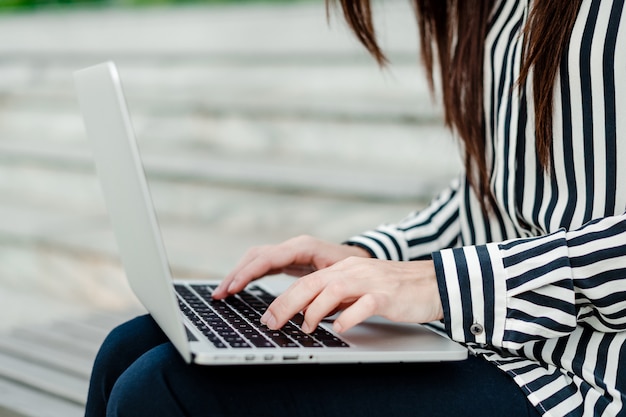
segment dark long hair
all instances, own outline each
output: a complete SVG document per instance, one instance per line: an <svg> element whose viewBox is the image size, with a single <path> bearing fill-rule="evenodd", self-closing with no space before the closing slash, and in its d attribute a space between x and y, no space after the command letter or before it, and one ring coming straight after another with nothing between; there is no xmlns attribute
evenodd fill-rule
<svg viewBox="0 0 626 417"><path fill-rule="evenodd" d="M485 150L483 98L483 75L484 43L495 0L413 0L421 45L421 57L426 69L430 88L434 92L433 70L437 61L441 72L441 91L446 125L456 131L463 142L465 152L464 161L468 178L478 195L484 196L484 209L492 202ZM544 170L548 170L551 157L553 98L554 85L562 56L566 49L582 0L542 0L534 2L524 32L524 55L518 85L523 87L532 69L536 130L536 143L538 159ZM387 63L387 58L377 43L370 0L326 0L328 5L339 2L345 18L356 37L382 66Z"/></svg>

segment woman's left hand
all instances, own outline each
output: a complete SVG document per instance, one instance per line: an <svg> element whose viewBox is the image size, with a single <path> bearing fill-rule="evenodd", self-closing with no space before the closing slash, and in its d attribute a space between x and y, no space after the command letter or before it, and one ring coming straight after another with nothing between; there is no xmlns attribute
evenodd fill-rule
<svg viewBox="0 0 626 417"><path fill-rule="evenodd" d="M312 332L321 320L337 311L341 311L333 325L335 331L341 333L372 316L379 315L392 321L424 323L444 318L433 261L402 262L356 257L350 257L329 267L312 273L297 280L269 306L260 321L273 330L281 327L298 312L304 312L304 322L301 328L306 332Z"/></svg>

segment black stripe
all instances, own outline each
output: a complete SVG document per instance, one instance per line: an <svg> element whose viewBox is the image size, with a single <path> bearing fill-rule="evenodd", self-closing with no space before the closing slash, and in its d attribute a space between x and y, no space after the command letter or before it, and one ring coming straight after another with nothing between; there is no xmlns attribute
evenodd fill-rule
<svg viewBox="0 0 626 417"><path fill-rule="evenodd" d="M499 246L501 250L507 251L514 248L518 246L527 244L536 240L545 238L551 235L547 235L538 237L537 236L525 238L521 238L501 243L497 246Z"/></svg>
<svg viewBox="0 0 626 417"><path fill-rule="evenodd" d="M492 76L490 90L492 93L489 107L489 122L492 138L495 137L497 116L495 108L499 108L500 100L497 98L502 97L503 84L502 78L498 90L496 87L495 75L499 73L503 76L503 72L500 67L496 67L499 63L496 62L496 50L501 38L504 34L504 30L506 26L506 22L510 21L514 15L517 8L518 4L517 1L515 5L511 10L505 19L505 23L495 37L493 41L490 53L491 66L490 71ZM491 166L491 175L493 175L494 162L496 153L494 146L494 151L492 155ZM504 12L502 7L498 12L499 15ZM503 7L508 2L502 2Z"/></svg>
<svg viewBox="0 0 626 417"><path fill-rule="evenodd" d="M611 365L616 366L617 368L616 388L622 393L626 393L626 366L623 365L626 363L626 343L622 343L620 348L618 358L611 358Z"/></svg>
<svg viewBox="0 0 626 417"><path fill-rule="evenodd" d="M606 384L604 381L606 374L607 367L609 366L608 354L610 347L610 345L614 339L614 335L605 335L600 342L596 357L596 364L594 370L594 375L595 383L600 387L606 390ZM602 415L608 404L608 402L597 402L594 415Z"/></svg>
<svg viewBox="0 0 626 417"><path fill-rule="evenodd" d="M517 133L516 154L519 159L526 155L526 140L525 136L526 132L527 116L527 108L526 91L522 89L520 100L520 106L518 124ZM525 181L526 165L525 163L517 163L515 167L515 181L514 185L515 197L515 204L519 207L523 207L524 199L524 191L526 187ZM527 223L523 220L521 216L517 216L523 225L527 227ZM535 194L535 202L537 197Z"/></svg>
<svg viewBox="0 0 626 417"><path fill-rule="evenodd" d="M578 201L578 191L575 174L572 116L571 97L569 73L568 53L562 57L561 64L562 115L562 142L563 152L561 164L565 172L565 182L567 186L567 203L564 212L561 216L561 220L558 226L569 229L571 225L575 208ZM558 183L554 182L555 186Z"/></svg>
<svg viewBox="0 0 626 417"><path fill-rule="evenodd" d="M515 139L514 132L518 129L513 129L511 122L514 102L513 97L515 91L514 87L507 90L506 109L504 119L504 132L506 132L501 139L503 142L503 155L505 155L502 161L503 166L502 168L503 184L502 188L496 191L500 191L502 196L501 200L504 208L507 213L511 213L511 208L509 205L509 195L510 187L508 186L511 169L509 161L509 155L511 155L511 141ZM509 65L508 71L510 79L516 80L515 70L516 66L515 59L519 44L519 42L513 42L518 36L519 30L522 24L523 15L513 27L510 33L505 54L509 62L504 63ZM512 52L509 54L509 49L513 44ZM502 83L504 83L505 77L503 76ZM522 105L518 100L518 105ZM519 121L517 126L519 130ZM503 71L503 74L507 72Z"/></svg>
<svg viewBox="0 0 626 417"><path fill-rule="evenodd" d="M368 246L359 242L350 241L346 241L341 243L348 246L353 246L362 248L363 249L368 252L369 255L373 258L377 258L377 257L374 251Z"/></svg>
<svg viewBox="0 0 626 417"><path fill-rule="evenodd" d="M544 336L537 335L525 333L513 330L505 330L503 339L506 341L516 343L526 343L530 342L543 340Z"/></svg>
<svg viewBox="0 0 626 417"><path fill-rule="evenodd" d="M574 306L571 301L559 299L545 295L540 294L533 292L528 292L517 295L516 298L523 300L538 306L544 306L552 308L557 309L567 314L574 316L576 315L576 310Z"/></svg>
<svg viewBox="0 0 626 417"><path fill-rule="evenodd" d="M562 128L564 139L568 134L568 130L570 137L572 128L571 121L571 99L569 75L569 65L566 53L561 60L560 73L561 92L562 122ZM552 232L551 227L552 219L555 214L554 212L559 196L559 191L555 166L557 161L554 152L551 152L550 174L551 190L551 196L544 217L544 221L546 232ZM566 152L567 148L564 142L563 147ZM565 168L571 164L563 163ZM564 154L563 156L564 160L568 156ZM567 168L566 173L567 176Z"/></svg>
<svg viewBox="0 0 626 417"><path fill-rule="evenodd" d="M459 216L459 212L455 210L454 215L447 219L445 223L438 228L434 234L420 237L421 238L412 239L407 242L409 246L413 247L428 243L435 241L445 233L452 224L456 223Z"/></svg>
<svg viewBox="0 0 626 417"><path fill-rule="evenodd" d="M585 359L587 355L587 351L589 343L591 339L592 331L583 331L581 337L577 343L575 357L580 359L572 362L572 371L577 375L582 375L582 372L585 365ZM590 354L595 354L595 352L591 352Z"/></svg>
<svg viewBox="0 0 626 417"><path fill-rule="evenodd" d="M453 251L459 284L459 288L461 297L461 304L463 319L464 341L475 341L475 336L471 333L470 329L473 322L473 308L471 294L471 289L469 275L469 271L466 259L462 249L454 249Z"/></svg>
<svg viewBox="0 0 626 417"><path fill-rule="evenodd" d="M427 218L422 221L418 223L412 223L410 226L404 227L397 228L401 231L407 231L419 227L426 225L429 225L433 223L433 219L445 209L447 208L449 202L453 200L458 192L456 189L451 189L450 195L446 197L446 201L443 204L439 203L440 204L436 209L431 212ZM434 199L434 202L438 202L443 196L443 192ZM430 206L429 209L433 209Z"/></svg>
<svg viewBox="0 0 626 417"><path fill-rule="evenodd" d="M606 187L605 216L611 215L616 208L617 172L617 120L615 90L615 56L617 40L617 34L620 27L621 16L624 6L624 0L620 1L616 0L613 4L606 35L603 59L604 95L605 107L606 172Z"/></svg>
<svg viewBox="0 0 626 417"><path fill-rule="evenodd" d="M617 247L601 248L592 252L589 252L584 255L575 257L574 256L570 257L571 266L577 268L587 266L602 261L612 259L618 260L626 258L626 247L622 246ZM608 270L607 272L612 272L615 270Z"/></svg>
<svg viewBox="0 0 626 417"><path fill-rule="evenodd" d="M591 53L593 40L601 1L597 0L592 2L582 38L579 64L580 68L581 86L582 117L584 146L585 174L585 210L583 220L585 222L592 219L593 215L593 206L595 190L594 180L595 178L593 116L593 95L591 75L592 70Z"/></svg>
<svg viewBox="0 0 626 417"><path fill-rule="evenodd" d="M446 281L445 276L442 257L440 252L434 252L432 255L435 268L436 276L437 280L442 304L442 308L444 313L444 322L445 328L449 336L452 336L451 331L452 325L451 321L450 302L448 295L448 289Z"/></svg>
<svg viewBox="0 0 626 417"><path fill-rule="evenodd" d="M530 269L515 277L510 277L507 281L507 289L510 290L518 287L540 276L542 276L561 268L565 268L569 267L569 257L563 256L552 260L545 264L532 269Z"/></svg>
<svg viewBox="0 0 626 417"><path fill-rule="evenodd" d="M494 284L495 278L493 272L493 268L489 254L486 246L478 246L476 249L481 267L483 282L483 289L485 306L494 306L495 302L495 289ZM493 339L494 321L494 311L484 311L484 327L486 334L486 340L487 344L491 344Z"/></svg>
<svg viewBox="0 0 626 417"><path fill-rule="evenodd" d="M624 234L626 231L626 218L622 219L613 224L608 229L591 232L587 232L578 236L570 238L568 241L569 246L572 248L585 245L591 243L597 243L599 239L606 239ZM589 228L589 226L597 222L590 223L584 228ZM626 242L623 242L624 246L626 246Z"/></svg>
<svg viewBox="0 0 626 417"><path fill-rule="evenodd" d="M406 260L403 256L401 248L399 244L395 238L391 235L390 234L383 231L379 231L379 233L384 235L388 237L393 243L395 249L398 256L397 256L400 261L402 261Z"/></svg>
<svg viewBox="0 0 626 417"><path fill-rule="evenodd" d="M566 402L570 399L572 392L570 387L564 387L549 397L540 399L540 405L547 410L549 410L557 406L562 403ZM547 375L532 383L526 386L535 391L559 378L562 375L556 371L555 373ZM581 417L581 410L577 408L572 411L564 415L560 415L559 417Z"/></svg>
<svg viewBox="0 0 626 417"><path fill-rule="evenodd" d="M467 219L466 223L469 230L468 244L478 244L477 239L476 232L474 224L477 223L474 219L472 213L470 209L471 205L470 197L472 192L471 187L468 181L465 181L464 186L464 200L466 209L465 211Z"/></svg>
<svg viewBox="0 0 626 417"><path fill-rule="evenodd" d="M605 284L609 282L615 281L616 283L620 283L626 275L626 268L622 267L618 268L616 264L616 269L612 270L605 271L599 272L592 277L590 277L587 279L580 279L576 280L576 287L582 290L593 288L600 285Z"/></svg>
<svg viewBox="0 0 626 417"><path fill-rule="evenodd" d="M499 20L502 13L506 4L506 2L505 1L501 1L496 9L492 12L488 26L488 31L492 29L495 22Z"/></svg>
<svg viewBox="0 0 626 417"><path fill-rule="evenodd" d="M370 236L365 236L366 238L375 242L383 251L385 255L385 259L388 260L392 259L391 258L391 256L389 252L386 247L380 240Z"/></svg>
<svg viewBox="0 0 626 417"><path fill-rule="evenodd" d="M503 259L503 264L505 268L513 266L526 261L530 258L536 257L551 251L565 246L565 239L554 239L548 241L532 247L522 252L516 254L504 256Z"/></svg>
<svg viewBox="0 0 626 417"><path fill-rule="evenodd" d="M545 227L541 227L539 216L543 203L544 195L544 191L545 173L540 163L538 154L535 151L535 173L536 177L535 188L535 195L534 206L532 212L532 222L542 233L539 234L547 233L548 228L546 224Z"/></svg>
<svg viewBox="0 0 626 417"><path fill-rule="evenodd" d="M550 354L549 358L551 363L558 365L556 366L561 366L560 361L563 356L568 344L569 338L566 337L558 339L554 347L554 348Z"/></svg>
<svg viewBox="0 0 626 417"><path fill-rule="evenodd" d="M521 310L510 308L509 307L507 315L507 319L516 319L522 321L526 323L533 323L558 333L569 333L575 329L575 324L574 326L559 322L551 318L547 317L538 317ZM520 332L516 332L517 334L521 334Z"/></svg>

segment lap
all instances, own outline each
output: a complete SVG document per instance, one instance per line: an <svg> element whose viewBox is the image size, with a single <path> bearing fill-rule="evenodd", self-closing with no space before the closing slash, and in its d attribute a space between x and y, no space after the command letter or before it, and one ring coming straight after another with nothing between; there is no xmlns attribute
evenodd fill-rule
<svg viewBox="0 0 626 417"><path fill-rule="evenodd" d="M132 338L150 335L152 345L136 349L137 357L127 360L131 364L116 378L109 408L117 410L120 415L251 416L310 416L381 415L390 416L509 415L532 416L536 414L517 385L505 374L481 358L473 357L458 362L386 364L280 365L226 366L199 366L186 364L175 349L163 336L155 337L160 331L148 316L136 319L120 332L132 332ZM117 335L121 342L125 338Z"/></svg>

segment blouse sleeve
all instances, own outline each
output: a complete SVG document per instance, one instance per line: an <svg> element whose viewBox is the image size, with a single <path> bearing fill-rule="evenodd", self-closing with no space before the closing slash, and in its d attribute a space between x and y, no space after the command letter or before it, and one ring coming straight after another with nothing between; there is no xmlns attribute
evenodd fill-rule
<svg viewBox="0 0 626 417"><path fill-rule="evenodd" d="M560 230L548 235L532 238L511 240L506 242L444 250L433 254L444 312L446 330L454 340L467 343L482 343L516 350L525 342L564 336L573 331L579 323L602 332L618 332L626 330L626 214L595 220L574 231Z"/></svg>
<svg viewBox="0 0 626 417"><path fill-rule="evenodd" d="M448 188L437 196L425 209L411 213L397 224L384 224L374 229L348 239L344 244L359 246L368 251L371 256L379 259L403 261L430 258L432 251L458 246L460 239L459 212L459 201L460 197L459 188L460 181L455 180Z"/></svg>

